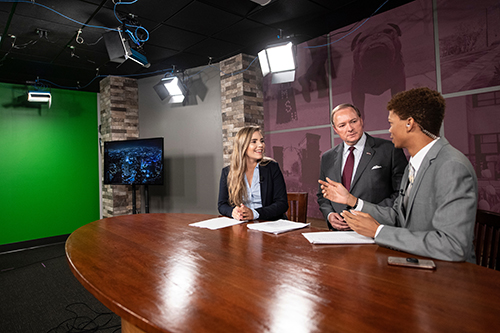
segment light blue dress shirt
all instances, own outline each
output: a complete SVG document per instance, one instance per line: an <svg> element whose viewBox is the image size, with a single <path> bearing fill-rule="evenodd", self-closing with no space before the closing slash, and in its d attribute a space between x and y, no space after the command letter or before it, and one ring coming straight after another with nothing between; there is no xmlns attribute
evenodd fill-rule
<svg viewBox="0 0 500 333"><path fill-rule="evenodd" d="M260 175L259 164L255 167L252 179L252 184L250 185L246 176L245 177L245 181L247 189L247 197L244 201L246 206L252 210L254 219L258 219L260 215L256 210L257 208L261 208L262 206L261 190L260 183Z"/></svg>

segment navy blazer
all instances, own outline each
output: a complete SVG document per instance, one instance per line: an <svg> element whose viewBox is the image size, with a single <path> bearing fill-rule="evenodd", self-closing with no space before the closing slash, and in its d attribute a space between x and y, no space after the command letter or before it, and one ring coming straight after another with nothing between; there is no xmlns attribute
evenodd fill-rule
<svg viewBox="0 0 500 333"><path fill-rule="evenodd" d="M266 220L270 221L280 219L286 219L286 212L288 209L288 204L286 186L282 173L277 162L271 161L264 166L259 164L260 179L261 195L263 207L255 209L259 214L259 220ZM228 192L227 179L229 171L229 166L222 169L220 181L218 204L218 210L221 215L232 217L232 213L234 206L229 205L229 196Z"/></svg>
<svg viewBox="0 0 500 333"><path fill-rule="evenodd" d="M394 202L399 194L399 189L402 177L408 162L402 149L395 148L392 142L387 140L371 136L366 133L366 141L363 153L354 176L351 186L350 193L363 200L383 206L392 206ZM342 161L343 148L344 142L324 153L321 159L320 179L325 180L327 176L333 181L341 183ZM318 203L329 228L333 229L328 220L329 213L334 212L340 213L347 208L347 206L333 202L323 197L320 185L317 193Z"/></svg>

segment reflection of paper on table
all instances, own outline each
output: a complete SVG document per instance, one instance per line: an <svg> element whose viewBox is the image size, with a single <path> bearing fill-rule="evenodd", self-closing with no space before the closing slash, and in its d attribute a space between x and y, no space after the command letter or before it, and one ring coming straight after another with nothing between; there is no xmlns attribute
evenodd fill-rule
<svg viewBox="0 0 500 333"><path fill-rule="evenodd" d="M231 218L225 217L218 217L220 218L215 218L198 222L189 224L189 226L201 227L202 228L207 228L211 230L214 230L222 228L231 226L242 223L247 221L239 221Z"/></svg>
<svg viewBox="0 0 500 333"><path fill-rule="evenodd" d="M286 220L278 220L276 221L248 224L247 227L253 230L255 230L272 233L277 234L306 227L310 224L304 223L294 222Z"/></svg>
<svg viewBox="0 0 500 333"><path fill-rule="evenodd" d="M332 231L328 232L319 232L301 233L311 244L371 244L375 243L374 239L360 235L353 231Z"/></svg>

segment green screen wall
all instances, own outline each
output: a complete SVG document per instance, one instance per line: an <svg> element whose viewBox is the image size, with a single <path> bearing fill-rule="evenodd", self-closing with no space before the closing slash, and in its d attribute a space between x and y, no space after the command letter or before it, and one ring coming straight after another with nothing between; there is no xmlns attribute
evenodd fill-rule
<svg viewBox="0 0 500 333"><path fill-rule="evenodd" d="M36 108L32 104L21 100L27 91L26 87L18 85L0 83L0 245L60 235L69 234L81 226L99 219L99 168L98 155L97 94L93 93L58 89L51 89L52 97L52 104L50 108L46 104Z"/></svg>

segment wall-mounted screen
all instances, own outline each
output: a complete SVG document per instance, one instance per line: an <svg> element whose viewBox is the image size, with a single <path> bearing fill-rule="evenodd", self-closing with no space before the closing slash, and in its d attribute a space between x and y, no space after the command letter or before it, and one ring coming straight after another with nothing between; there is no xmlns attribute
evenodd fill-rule
<svg viewBox="0 0 500 333"><path fill-rule="evenodd" d="M104 184L123 185L163 185L163 148L164 138L149 138L147 139L142 139L119 141L112 141L104 142Z"/></svg>

